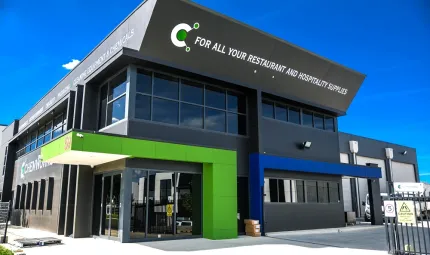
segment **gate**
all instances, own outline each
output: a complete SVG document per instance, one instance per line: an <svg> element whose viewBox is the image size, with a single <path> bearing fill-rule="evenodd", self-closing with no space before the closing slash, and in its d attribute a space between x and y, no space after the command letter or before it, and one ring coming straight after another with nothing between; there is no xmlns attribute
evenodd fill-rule
<svg viewBox="0 0 430 255"><path fill-rule="evenodd" d="M3 243L7 243L7 232L8 224L10 217L10 202L0 202L0 240L1 238L0 242Z"/></svg>
<svg viewBox="0 0 430 255"><path fill-rule="evenodd" d="M388 250L389 254L430 254L430 230L429 226L430 208L430 198L424 193L397 193L389 196L384 203L384 216Z"/></svg>

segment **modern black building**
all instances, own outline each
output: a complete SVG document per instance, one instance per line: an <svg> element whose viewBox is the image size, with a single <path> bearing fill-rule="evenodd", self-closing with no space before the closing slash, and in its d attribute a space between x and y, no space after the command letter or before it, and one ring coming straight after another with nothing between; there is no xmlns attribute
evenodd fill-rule
<svg viewBox="0 0 430 255"><path fill-rule="evenodd" d="M28 113L1 131L0 153L2 201L13 201L12 224L43 229L63 235L77 237L100 236L125 242L197 236L213 239L233 238L244 231L243 220L247 218L260 219L265 232L345 226L344 211L361 213L360 202L367 194L366 180L371 180L372 195L383 192L391 180L419 181L415 149L372 140L338 132L337 118L345 115L365 77L360 73L188 1L178 0L147 0L136 9L77 66L47 93ZM350 141L356 141L360 149L351 154ZM386 148L392 148L395 156L387 159Z"/></svg>

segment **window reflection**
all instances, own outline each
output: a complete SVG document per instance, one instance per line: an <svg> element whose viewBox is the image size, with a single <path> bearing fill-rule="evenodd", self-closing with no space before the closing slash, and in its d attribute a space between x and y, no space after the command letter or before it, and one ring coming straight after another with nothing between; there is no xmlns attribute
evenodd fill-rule
<svg viewBox="0 0 430 255"><path fill-rule="evenodd" d="M151 97L149 96L144 95L140 94L137 94L136 97L136 118L140 119L149 120L151 119Z"/></svg>
<svg viewBox="0 0 430 255"><path fill-rule="evenodd" d="M182 80L181 91L181 100L187 102L196 104L203 105L203 85L202 85L198 83L185 80Z"/></svg>
<svg viewBox="0 0 430 255"><path fill-rule="evenodd" d="M324 129L324 117L322 115L316 114L314 116L314 127L320 129Z"/></svg>
<svg viewBox="0 0 430 255"><path fill-rule="evenodd" d="M179 86L179 80L176 78L170 76L159 74L155 74L154 77L154 95L167 98L174 99L178 100Z"/></svg>
<svg viewBox="0 0 430 255"><path fill-rule="evenodd" d="M108 105L107 116L107 125L113 124L125 118L125 106L126 98L127 97L123 96L121 98L116 100Z"/></svg>
<svg viewBox="0 0 430 255"><path fill-rule="evenodd" d="M264 117L273 118L274 118L274 112L273 103L268 101L263 101L262 107L263 115Z"/></svg>
<svg viewBox="0 0 430 255"><path fill-rule="evenodd" d="M153 98L153 119L154 121L166 123L171 124L178 124L178 120L179 106L177 102L163 99L155 98Z"/></svg>
<svg viewBox="0 0 430 255"><path fill-rule="evenodd" d="M226 98L225 91L217 88L211 87L207 86L209 87L206 87L205 104L207 106L216 108L221 109L225 109L226 107Z"/></svg>
<svg viewBox="0 0 430 255"><path fill-rule="evenodd" d="M180 124L186 126L198 128L203 128L203 107L184 103L181 103L181 108L180 113L181 111L181 117Z"/></svg>
<svg viewBox="0 0 430 255"><path fill-rule="evenodd" d="M206 129L215 131L224 132L226 131L226 112L212 109L208 108L206 108L205 127Z"/></svg>
<svg viewBox="0 0 430 255"><path fill-rule="evenodd" d="M152 75L150 72L143 70L139 70L137 71L136 84L136 91L140 93L151 94L152 94Z"/></svg>
<svg viewBox="0 0 430 255"><path fill-rule="evenodd" d="M302 124L305 126L313 127L311 126L313 126L313 115L312 113L307 111L303 111L302 116L303 116L302 120Z"/></svg>
<svg viewBox="0 0 430 255"><path fill-rule="evenodd" d="M287 121L287 108L285 106L276 104L275 111L276 119L284 121Z"/></svg>

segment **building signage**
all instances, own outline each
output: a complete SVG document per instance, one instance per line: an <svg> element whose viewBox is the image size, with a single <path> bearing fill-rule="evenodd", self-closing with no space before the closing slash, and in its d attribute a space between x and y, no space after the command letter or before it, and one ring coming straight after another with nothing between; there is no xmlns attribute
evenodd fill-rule
<svg viewBox="0 0 430 255"><path fill-rule="evenodd" d="M257 89L298 101L342 113L346 111L364 79L364 75L356 72L299 48L293 45L206 10L186 1L180 1L158 0L151 17L140 50L141 54L154 61L221 80Z"/></svg>
<svg viewBox="0 0 430 255"><path fill-rule="evenodd" d="M406 201L396 201L397 213L397 219L398 223L404 223L415 224L416 222L416 216L414 206L414 202L412 201L408 201L404 200Z"/></svg>
<svg viewBox="0 0 430 255"><path fill-rule="evenodd" d="M422 183L416 183L398 182L394 182L394 192L399 193L424 193L424 184Z"/></svg>
<svg viewBox="0 0 430 255"><path fill-rule="evenodd" d="M385 217L396 217L395 202L391 200L385 200L384 203L384 213Z"/></svg>
<svg viewBox="0 0 430 255"><path fill-rule="evenodd" d="M26 160L28 159L24 159L20 166L20 174L21 178L23 178L28 174L32 172L40 170L52 165L54 164L52 163L42 162L41 160L42 158L40 154L39 154L36 159L29 161Z"/></svg>

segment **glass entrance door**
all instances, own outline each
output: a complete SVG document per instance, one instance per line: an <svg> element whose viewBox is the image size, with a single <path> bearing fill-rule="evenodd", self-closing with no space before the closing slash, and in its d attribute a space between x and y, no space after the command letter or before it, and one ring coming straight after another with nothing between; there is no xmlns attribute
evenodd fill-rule
<svg viewBox="0 0 430 255"><path fill-rule="evenodd" d="M120 209L121 205L120 201L121 179L121 174L110 174L102 176L102 188L100 192L102 193L101 200L100 225L99 235L104 236L110 238L118 238L119 223L120 217Z"/></svg>

